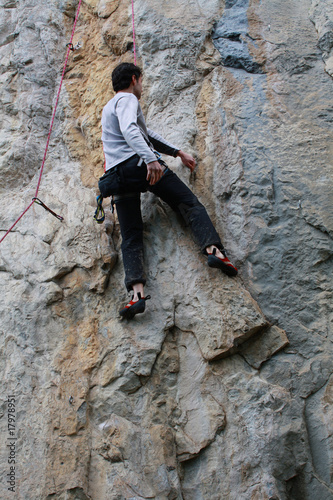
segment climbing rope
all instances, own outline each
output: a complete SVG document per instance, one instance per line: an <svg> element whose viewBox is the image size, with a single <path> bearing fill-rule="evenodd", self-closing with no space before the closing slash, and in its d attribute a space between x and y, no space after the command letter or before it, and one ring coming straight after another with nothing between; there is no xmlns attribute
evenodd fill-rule
<svg viewBox="0 0 333 500"><path fill-rule="evenodd" d="M72 43L82 1L83 0L79 0L71 36L70 41L67 45L68 48L67 51L64 65L58 90L55 104L52 116L49 130L44 154L40 170L40 172L36 189L35 194L31 202L1 239L0 244L12 230L34 203L41 205L53 215L62 221L63 219L62 217L57 215L51 210L42 202L37 197L40 185L45 163L50 140L52 130L55 118L57 108L60 96L61 89L65 74L70 52L75 49Z"/></svg>
<svg viewBox="0 0 333 500"><path fill-rule="evenodd" d="M135 25L134 8L134 0L131 0L132 6L132 25L133 37L133 41L134 59L134 63L136 66L136 50L135 33Z"/></svg>

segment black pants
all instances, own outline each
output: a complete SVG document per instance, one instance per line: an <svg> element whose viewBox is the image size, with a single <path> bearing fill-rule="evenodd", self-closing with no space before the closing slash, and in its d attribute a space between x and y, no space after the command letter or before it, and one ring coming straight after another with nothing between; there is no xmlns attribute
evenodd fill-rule
<svg viewBox="0 0 333 500"><path fill-rule="evenodd" d="M167 168L162 177L153 187L146 181L147 171L146 165L137 166L138 158L133 156L129 161L122 166L121 176L124 180L128 177L133 186L133 179L137 178L140 191L151 191L165 202L176 212L181 214L187 225L191 227L194 236L203 254L207 246L214 245L223 250L221 241L204 207L192 192L179 178L174 172ZM146 284L143 262L143 225L141 213L140 192L128 192L114 197L122 236L122 251L125 274L125 284L128 291L132 290L132 285L139 283Z"/></svg>

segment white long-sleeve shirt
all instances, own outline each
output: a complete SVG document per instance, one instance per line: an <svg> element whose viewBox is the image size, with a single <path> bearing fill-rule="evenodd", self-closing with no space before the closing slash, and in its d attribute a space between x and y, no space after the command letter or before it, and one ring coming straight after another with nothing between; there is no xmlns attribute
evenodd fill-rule
<svg viewBox="0 0 333 500"><path fill-rule="evenodd" d="M164 139L158 134L147 128L139 101L134 94L125 92L118 92L105 106L102 113L102 137L105 160L105 169L106 171L136 154L143 160L146 164L156 160L154 149L158 151L175 157L180 148L178 148Z"/></svg>

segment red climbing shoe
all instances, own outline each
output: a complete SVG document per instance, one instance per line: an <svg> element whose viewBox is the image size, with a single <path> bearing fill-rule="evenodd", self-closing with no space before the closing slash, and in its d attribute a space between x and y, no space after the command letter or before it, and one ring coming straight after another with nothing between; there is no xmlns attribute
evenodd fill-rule
<svg viewBox="0 0 333 500"><path fill-rule="evenodd" d="M145 301L150 299L151 298L149 295L143 298L142 298L140 293L138 293L138 299L137 301L131 300L124 308L119 311L120 316L121 316L126 319L133 319L133 317L137 314L143 313L145 310Z"/></svg>
<svg viewBox="0 0 333 500"><path fill-rule="evenodd" d="M225 252L222 249L221 252L224 256L224 258L223 259L216 256L216 250L214 247L213 252L213 253L208 255L208 263L209 267L222 269L221 270L229 276L235 276L239 273L236 267L232 265L230 261L226 256Z"/></svg>

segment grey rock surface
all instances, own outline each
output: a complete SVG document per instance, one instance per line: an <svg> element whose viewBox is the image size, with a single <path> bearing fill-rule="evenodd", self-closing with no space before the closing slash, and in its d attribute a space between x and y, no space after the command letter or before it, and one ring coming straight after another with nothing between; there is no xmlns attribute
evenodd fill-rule
<svg viewBox="0 0 333 500"><path fill-rule="evenodd" d="M105 200L106 222L100 227L93 220L97 181L103 170L100 123L101 109L111 96L110 71L121 61L133 61L131 8L124 0L83 0L74 40L77 50L71 54L53 130L39 196L51 209L65 217L62 223L35 204L0 245L0 369L2 384L0 403L0 497L6 499L61 499L312 500L333 499L332 466L332 133L332 6L330 0L235 0L200 2L135 0L138 61L144 71L143 106L149 126L197 157L198 167L192 176L175 158L167 162L205 204L240 275L233 280L207 267L187 228L165 204L149 193L142 196L149 300L145 314L129 322L118 320L118 310L125 302L118 221ZM29 1L2 0L0 20L0 169L1 173L0 236L8 229L34 196L54 103L77 4L74 0ZM15 435L9 435L9 412L8 396L15 397ZM8 490L9 460L15 449L15 492Z"/></svg>
<svg viewBox="0 0 333 500"><path fill-rule="evenodd" d="M241 68L250 73L262 73L261 65L252 57L249 45L254 45L256 41L251 39L249 32L248 12L249 6L249 0L238 0L234 2L226 2L225 10L222 17L216 26L213 32L212 37L215 47L220 51L222 63L226 67L237 68Z"/></svg>

